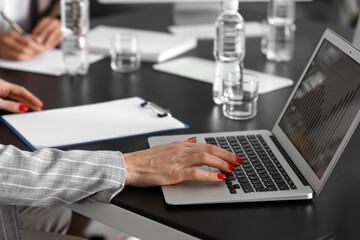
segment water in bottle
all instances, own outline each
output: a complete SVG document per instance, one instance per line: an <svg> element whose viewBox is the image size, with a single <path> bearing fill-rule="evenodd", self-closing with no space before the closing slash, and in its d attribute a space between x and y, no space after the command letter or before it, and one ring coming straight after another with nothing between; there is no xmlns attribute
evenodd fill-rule
<svg viewBox="0 0 360 240"><path fill-rule="evenodd" d="M285 25L289 25L294 23L295 19L295 4L294 0L270 0L268 4L268 21L270 24Z"/></svg>
<svg viewBox="0 0 360 240"><path fill-rule="evenodd" d="M291 61L293 54L294 40L295 30L296 28L294 23L295 17L295 4L294 0L270 0L268 4L268 21L266 33L262 40L261 45L262 43L261 50L266 56L268 60L272 60L278 62L282 62Z"/></svg>
<svg viewBox="0 0 360 240"><path fill-rule="evenodd" d="M215 22L216 34L214 41L214 57L216 61L216 66L213 84L213 99L216 104L222 104L223 87L223 79L225 75L231 72L242 72L243 61L245 54L245 22L242 17L238 12L238 0L224 0L223 5L223 10Z"/></svg>
<svg viewBox="0 0 360 240"><path fill-rule="evenodd" d="M89 65L88 60L88 46L87 35L89 27L89 0L61 0L61 16L62 30L64 37L62 45L63 59L65 70L67 74L74 75L78 74L83 75L87 73Z"/></svg>

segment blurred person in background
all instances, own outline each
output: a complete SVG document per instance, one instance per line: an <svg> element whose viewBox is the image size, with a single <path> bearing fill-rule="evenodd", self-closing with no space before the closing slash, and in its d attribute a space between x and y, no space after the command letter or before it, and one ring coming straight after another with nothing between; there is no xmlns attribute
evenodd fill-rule
<svg viewBox="0 0 360 240"><path fill-rule="evenodd" d="M0 10L7 18L16 23L28 33L28 35L23 35L15 31L7 21L5 21L4 17L0 16L0 58L11 60L28 60L32 59L37 55L45 52L58 46L63 37L61 30L60 13L60 0L0 0Z"/></svg>

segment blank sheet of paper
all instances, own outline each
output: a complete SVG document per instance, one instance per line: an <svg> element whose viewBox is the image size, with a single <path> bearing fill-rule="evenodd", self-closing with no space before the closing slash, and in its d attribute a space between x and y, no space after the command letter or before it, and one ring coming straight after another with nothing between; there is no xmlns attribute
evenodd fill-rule
<svg viewBox="0 0 360 240"><path fill-rule="evenodd" d="M37 55L34 59L26 61L13 61L0 59L0 67L8 69L23 71L55 76L60 76L65 72L63 62L62 55L62 51L58 49L54 49L43 54ZM104 54L98 54L91 53L89 56L89 62L90 64L104 58Z"/></svg>
<svg viewBox="0 0 360 240"><path fill-rule="evenodd" d="M80 106L71 107L18 114L11 114L2 116L2 120L13 130L33 149L37 149L41 147L62 147L86 143L119 138L171 130L183 129L189 126L170 116L160 118L148 108L139 106L144 100L138 97L130 98Z"/></svg>
<svg viewBox="0 0 360 240"><path fill-rule="evenodd" d="M168 27L169 31L174 34L178 36L191 37L199 39L213 39L216 31L214 23L209 23L207 24L201 24L179 25L173 25ZM259 22L246 22L245 35L247 38L258 37L262 37L264 33L264 26Z"/></svg>
<svg viewBox="0 0 360 240"><path fill-rule="evenodd" d="M169 33L135 29L123 28L100 25L94 28L90 31L88 36L89 40L89 48L94 52L109 54L111 44L111 40L115 33L129 34L138 38L140 48L142 61L155 62L162 62L194 48L198 44L195 38L176 36Z"/></svg>
<svg viewBox="0 0 360 240"><path fill-rule="evenodd" d="M171 74L172 74L212 84L215 67L215 62L213 61L195 57L184 57L153 65L153 69ZM293 84L293 81L290 79L269 74L248 69L245 69L244 72L255 74L259 77L259 93L262 94L277 90L291 85Z"/></svg>

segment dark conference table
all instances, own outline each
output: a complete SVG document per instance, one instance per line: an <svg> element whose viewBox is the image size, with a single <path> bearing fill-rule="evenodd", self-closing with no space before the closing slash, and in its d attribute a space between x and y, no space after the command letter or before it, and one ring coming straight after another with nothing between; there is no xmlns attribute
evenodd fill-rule
<svg viewBox="0 0 360 240"><path fill-rule="evenodd" d="M165 204L160 187L142 189L127 187L108 204L89 203L85 204L72 204L69 208L118 229L143 239L297 239L360 239L358 228L360 220L360 174L359 147L360 133L357 129L321 193L312 200L253 203L182 206L173 206ZM142 63L141 71L131 74L122 74L111 71L109 57L91 65L88 76L72 78L68 76L57 77L0 69L0 77L28 88L44 101L46 109L80 105L136 96L140 96L169 109L175 117L188 124L191 128L157 135L181 134L258 129L271 129L294 86L259 96L258 114L254 119L245 121L234 121L224 117L221 108L212 102L212 85L163 73L152 70L152 63ZM327 24L309 20L299 19L297 23L295 54L294 59L288 63L276 63L267 61L260 51L260 38L247 38L245 67L290 78L296 82L301 74ZM100 24L162 31L166 31L168 25L173 24L171 4L158 4L135 12L125 13L120 16L110 16L92 21L93 26ZM130 152L148 148L147 136L140 136L79 146L66 149L103 150L115 150L125 152ZM26 145L5 126L0 123L0 140L2 144L11 144L25 150L29 150ZM200 40L196 49L190 51L183 55L200 57L212 60L212 40ZM255 11L253 6L246 11L247 4L240 4L240 11L248 21L265 19L264 11ZM352 30L337 26L329 26L351 41ZM265 4L258 4L261 9L265 8Z"/></svg>

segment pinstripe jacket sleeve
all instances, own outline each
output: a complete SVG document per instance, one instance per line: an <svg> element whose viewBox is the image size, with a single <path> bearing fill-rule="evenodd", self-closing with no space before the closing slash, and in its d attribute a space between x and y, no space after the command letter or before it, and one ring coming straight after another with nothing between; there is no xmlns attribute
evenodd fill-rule
<svg viewBox="0 0 360 240"><path fill-rule="evenodd" d="M69 151L63 151L55 149L44 148L34 152L28 152L22 151L12 146L5 146L0 144L0 239L21 239L18 223L17 209L16 205L21 205L47 207L52 207L85 201L108 202L118 193L123 189L125 182L125 165L123 157L120 152L103 151L83 151L79 150Z"/></svg>

